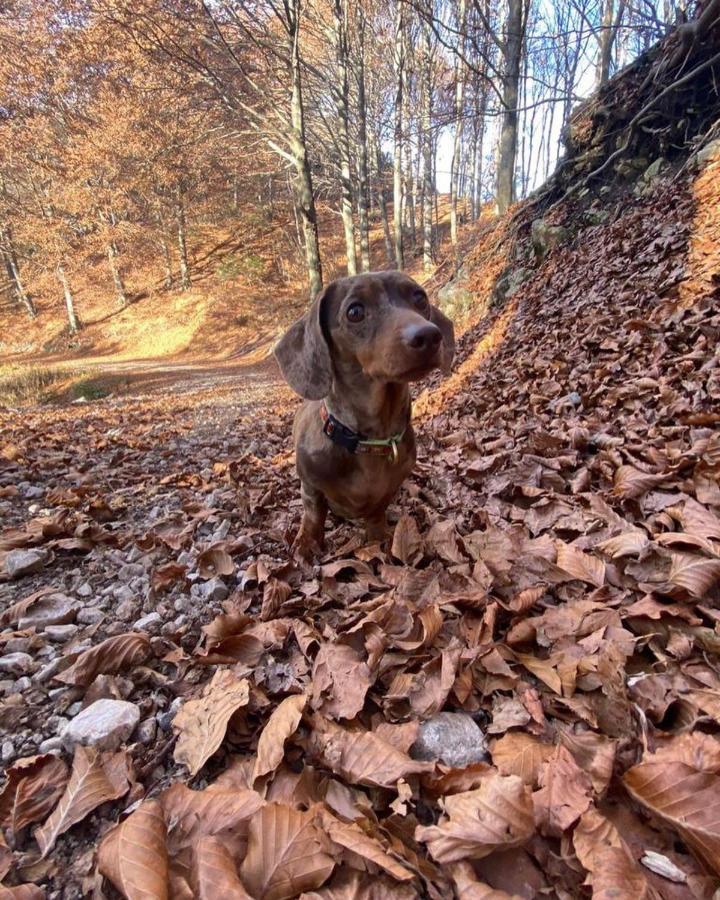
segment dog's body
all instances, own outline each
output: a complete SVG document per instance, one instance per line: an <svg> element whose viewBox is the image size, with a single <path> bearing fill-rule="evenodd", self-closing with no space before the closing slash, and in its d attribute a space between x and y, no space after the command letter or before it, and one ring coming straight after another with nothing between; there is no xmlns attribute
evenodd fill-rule
<svg viewBox="0 0 720 900"><path fill-rule="evenodd" d="M294 431L298 472L301 480L304 516L295 547L306 557L320 552L328 508L343 518L364 519L370 540L384 536L386 508L415 464L415 440L410 421L409 383L437 367L448 371L454 351L453 324L428 302L424 289L401 272L379 272L334 281L317 297L308 313L291 327L276 347L277 360L290 386L306 400L296 416Z"/></svg>

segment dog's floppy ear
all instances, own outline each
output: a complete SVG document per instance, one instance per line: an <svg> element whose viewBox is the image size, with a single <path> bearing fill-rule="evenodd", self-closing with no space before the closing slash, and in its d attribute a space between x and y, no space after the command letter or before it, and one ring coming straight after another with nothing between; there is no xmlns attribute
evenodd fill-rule
<svg viewBox="0 0 720 900"><path fill-rule="evenodd" d="M330 350L322 328L322 319L323 309L333 285L329 285L316 297L307 313L290 327L274 348L274 353L283 375L293 390L305 399L312 400L322 400L330 391L333 373Z"/></svg>
<svg viewBox="0 0 720 900"><path fill-rule="evenodd" d="M450 373L455 353L455 348L454 329L452 321L446 316L435 306L431 306L431 314L430 318L432 322L440 331L442 335L441 362L441 370L446 376Z"/></svg>

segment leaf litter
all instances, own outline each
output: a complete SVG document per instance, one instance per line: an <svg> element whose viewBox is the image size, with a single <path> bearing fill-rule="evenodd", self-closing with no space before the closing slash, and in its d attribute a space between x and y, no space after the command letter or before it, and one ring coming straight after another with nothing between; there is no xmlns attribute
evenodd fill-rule
<svg viewBox="0 0 720 900"><path fill-rule="evenodd" d="M720 878L720 439L717 428L720 317L717 292L679 303L692 272L682 268L696 210L687 183L680 180L626 206L609 225L587 227L573 242L556 250L517 295L502 339L483 363L419 398L419 464L393 511L394 535L387 543L365 545L354 525L333 523L326 556L314 568L295 564L287 550L300 520L299 492L288 450L289 416L284 395L258 419L229 394L168 395L0 417L1 487L19 486L3 495L0 568L13 550L47 550L43 569L1 584L4 670L0 714L7 774L0 796L2 896L37 897L61 889L104 896L192 898L553 897L711 898ZM68 721L100 699L130 702L141 718L130 739L110 752L63 743ZM471 717L486 739L473 762L459 765L419 755L420 734L439 711ZM494 310L459 341L466 357L504 311Z"/></svg>

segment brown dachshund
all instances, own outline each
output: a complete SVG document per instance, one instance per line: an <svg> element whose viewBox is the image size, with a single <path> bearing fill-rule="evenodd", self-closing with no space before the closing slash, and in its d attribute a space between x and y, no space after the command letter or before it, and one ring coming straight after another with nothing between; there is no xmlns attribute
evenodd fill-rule
<svg viewBox="0 0 720 900"><path fill-rule="evenodd" d="M369 541L384 538L386 508L415 464L416 452L408 384L438 367L448 373L454 354L453 323L429 302L425 289L399 270L358 275L334 281L319 294L306 314L287 331L274 350L283 374L292 388L306 400L296 415L293 431L304 512L294 549L308 560L322 551L325 521L328 508L343 518L365 520Z"/></svg>

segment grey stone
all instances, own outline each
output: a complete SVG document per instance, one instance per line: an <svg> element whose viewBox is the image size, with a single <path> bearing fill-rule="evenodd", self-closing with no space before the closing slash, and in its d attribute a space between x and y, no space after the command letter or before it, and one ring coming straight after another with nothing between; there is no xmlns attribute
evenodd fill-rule
<svg viewBox="0 0 720 900"><path fill-rule="evenodd" d="M77 619L78 623L88 625L96 624L104 618L104 614L103 611L97 608L83 608L78 614Z"/></svg>
<svg viewBox="0 0 720 900"><path fill-rule="evenodd" d="M151 633L155 633L159 632L163 622L162 616L157 612L151 612L136 621L132 626L133 630L140 631L145 631Z"/></svg>
<svg viewBox="0 0 720 900"><path fill-rule="evenodd" d="M483 761L487 756L487 751L484 734L469 714L458 712L441 712L420 725L418 736L409 753L415 759L429 761L437 760L455 768L463 768L471 764Z"/></svg>
<svg viewBox="0 0 720 900"><path fill-rule="evenodd" d="M720 137L710 142L700 149L695 155L693 159L694 167L699 168L707 162L720 157Z"/></svg>
<svg viewBox="0 0 720 900"><path fill-rule="evenodd" d="M78 630L78 626L73 624L60 624L56 625L51 625L46 627L44 633L48 639L58 643L63 643L69 640L77 634Z"/></svg>
<svg viewBox="0 0 720 900"><path fill-rule="evenodd" d="M14 638L10 638L5 642L4 647L5 653L12 653L17 652L26 653L31 649L32 641L31 637L16 637Z"/></svg>
<svg viewBox="0 0 720 900"><path fill-rule="evenodd" d="M543 219L535 219L531 225L531 241L537 262L542 263L549 253L555 248L559 246L567 240L570 234L569 230L565 226L549 224Z"/></svg>
<svg viewBox="0 0 720 900"><path fill-rule="evenodd" d="M76 589L76 593L80 596L85 598L90 597L93 593L93 589L89 582L84 582Z"/></svg>
<svg viewBox="0 0 720 900"><path fill-rule="evenodd" d="M666 173L670 167L670 163L664 157L658 157L644 170L633 190L635 196L640 196L650 192L656 184Z"/></svg>
<svg viewBox="0 0 720 900"><path fill-rule="evenodd" d="M119 568L117 575L118 579L122 581L128 582L133 578L144 574L144 570L141 565L134 563L127 563Z"/></svg>
<svg viewBox="0 0 720 900"><path fill-rule="evenodd" d="M497 302L501 303L515 295L523 283L529 279L533 274L532 270L521 268L514 268L502 274L496 283L493 289L493 299Z"/></svg>
<svg viewBox="0 0 720 900"><path fill-rule="evenodd" d="M16 578L28 574L39 572L50 559L50 554L47 550L35 549L26 550L16 549L9 552L5 559L5 570L10 578Z"/></svg>
<svg viewBox="0 0 720 900"><path fill-rule="evenodd" d="M123 584L113 590L113 596L120 601L131 601L135 599L135 594L132 588L128 584Z"/></svg>
<svg viewBox="0 0 720 900"><path fill-rule="evenodd" d="M20 652L14 652L2 655L0 658L0 672L9 674L22 675L35 671L35 663L32 656L26 653Z"/></svg>
<svg viewBox="0 0 720 900"><path fill-rule="evenodd" d="M32 606L25 616L19 620L18 628L22 630L34 627L38 629L43 629L50 625L61 625L74 621L82 605L76 600L62 593L52 593L39 598Z"/></svg>
<svg viewBox="0 0 720 900"><path fill-rule="evenodd" d="M7 695L15 692L15 680L9 679L2 679L0 682L0 694Z"/></svg>
<svg viewBox="0 0 720 900"><path fill-rule="evenodd" d="M0 756L3 763L8 763L14 758L15 754L15 748L13 742L9 740L7 740L2 743L2 747L0 751Z"/></svg>
<svg viewBox="0 0 720 900"><path fill-rule="evenodd" d="M29 676L22 676L16 680L14 687L14 693L22 693L28 690L32 687L32 682Z"/></svg>
<svg viewBox="0 0 720 900"><path fill-rule="evenodd" d="M171 728L174 718L182 703L182 699L178 697L173 700L173 701L169 709L156 715L156 718L158 725L162 731L169 732Z"/></svg>
<svg viewBox="0 0 720 900"><path fill-rule="evenodd" d="M136 737L137 741L143 744L151 744L155 739L157 731L157 723L155 718L149 718L140 722L137 728Z"/></svg>
<svg viewBox="0 0 720 900"><path fill-rule="evenodd" d="M94 747L100 750L114 750L130 737L140 719L140 712L137 706L126 701L106 699L100 699L91 704L70 722L62 736L64 746L70 751L77 744Z"/></svg>
<svg viewBox="0 0 720 900"><path fill-rule="evenodd" d="M56 735L45 740L40 743L38 749L40 753L50 753L62 749L63 744L62 737Z"/></svg>
<svg viewBox="0 0 720 900"><path fill-rule="evenodd" d="M55 675L61 669L63 662L63 656L58 656L33 675L32 679L34 683L41 684L45 682Z"/></svg>
<svg viewBox="0 0 720 900"><path fill-rule="evenodd" d="M226 599L229 594L229 589L218 575L206 582L194 584L191 589L192 594L207 602L220 602ZM177 607L177 600L175 607L177 611L185 611Z"/></svg>
<svg viewBox="0 0 720 900"><path fill-rule="evenodd" d="M37 485L29 485L23 492L25 499L30 499L32 500L41 498L45 492L45 488L41 486Z"/></svg>
<svg viewBox="0 0 720 900"><path fill-rule="evenodd" d="M139 604L134 600L125 600L119 604L115 612L116 618L123 622L127 622L133 619L139 611Z"/></svg>

